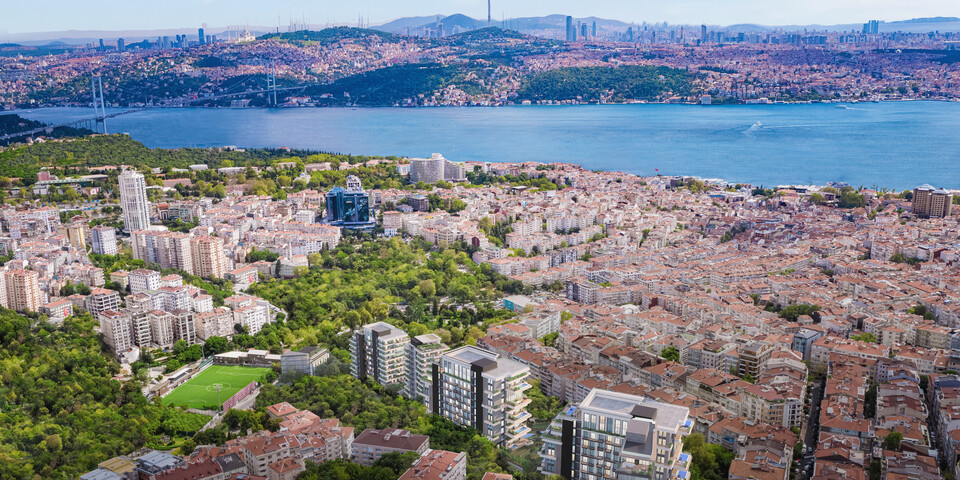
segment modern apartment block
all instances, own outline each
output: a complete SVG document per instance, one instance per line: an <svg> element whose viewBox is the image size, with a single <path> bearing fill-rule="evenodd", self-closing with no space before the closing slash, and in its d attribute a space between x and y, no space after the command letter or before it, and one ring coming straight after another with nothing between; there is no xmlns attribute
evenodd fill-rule
<svg viewBox="0 0 960 480"><path fill-rule="evenodd" d="M524 392L532 386L526 382L529 373L529 367L495 353L472 346L465 346L443 354L439 364L433 364L432 411L460 425L472 427L500 447L511 447L531 430L524 424L531 416L524 408L531 402Z"/></svg>
<svg viewBox="0 0 960 480"><path fill-rule="evenodd" d="M431 158L425 159L417 158L411 159L410 178L413 182L423 181L427 183L432 183L442 180L454 182L464 181L466 178L465 168L462 163L453 162L446 159L439 153L433 153Z"/></svg>
<svg viewBox="0 0 960 480"><path fill-rule="evenodd" d="M147 229L150 225L149 218L149 203L146 193L144 176L133 169L123 171L118 178L125 232L130 232Z"/></svg>
<svg viewBox="0 0 960 480"><path fill-rule="evenodd" d="M193 259L191 247L191 235L183 233L165 231L142 230L131 232L131 244L134 258L144 260L149 263L156 263L163 269L173 268L182 270L192 274L197 274L194 269Z"/></svg>
<svg viewBox="0 0 960 480"><path fill-rule="evenodd" d="M350 349L352 361L351 372L354 377L363 380L369 378L382 385L402 385L406 382L407 376L406 348L410 341L409 336L403 331L382 321L360 327L350 339Z"/></svg>
<svg viewBox="0 0 960 480"><path fill-rule="evenodd" d="M227 274L223 240L217 237L208 236L204 236L190 239L190 245L193 269L196 275L205 278L222 278Z"/></svg>
<svg viewBox="0 0 960 480"><path fill-rule="evenodd" d="M131 294L135 294L147 291L158 290L161 286L161 277L160 273L154 270L142 269L136 269L129 272L127 276Z"/></svg>
<svg viewBox="0 0 960 480"><path fill-rule="evenodd" d="M100 326L104 341L117 356L121 356L129 350L133 345L133 333L131 330L132 323L130 317L122 313L111 311L107 311L99 316Z"/></svg>
<svg viewBox="0 0 960 480"><path fill-rule="evenodd" d="M71 223L66 226L66 233L68 242L72 247L83 250L86 244L86 223L78 221Z"/></svg>
<svg viewBox="0 0 960 480"><path fill-rule="evenodd" d="M41 307L44 303L42 293L39 286L39 281L38 272L31 270L19 269L4 271L5 302L5 306L10 309L20 312L39 312Z"/></svg>
<svg viewBox="0 0 960 480"><path fill-rule="evenodd" d="M116 255L118 252L115 229L105 225L99 225L90 229L92 250L95 253L103 255Z"/></svg>
<svg viewBox="0 0 960 480"><path fill-rule="evenodd" d="M435 334L424 334L411 339L407 347L407 380L402 393L407 397L427 404L429 410L432 406L430 403L432 387L432 366L440 361L440 356L450 348L441 342L441 338Z"/></svg>
<svg viewBox="0 0 960 480"><path fill-rule="evenodd" d="M927 184L915 188L913 195L913 213L922 217L945 217L950 216L953 197L949 192L943 189L937 189Z"/></svg>
<svg viewBox="0 0 960 480"><path fill-rule="evenodd" d="M557 475L570 480L662 480L691 478L688 469L691 459L689 455L682 453L683 437L691 433L694 421L689 418L689 408L660 403L640 396L598 389L593 389L579 405L570 407L561 413L542 436L544 441L540 454L542 461L540 469L543 473Z"/></svg>

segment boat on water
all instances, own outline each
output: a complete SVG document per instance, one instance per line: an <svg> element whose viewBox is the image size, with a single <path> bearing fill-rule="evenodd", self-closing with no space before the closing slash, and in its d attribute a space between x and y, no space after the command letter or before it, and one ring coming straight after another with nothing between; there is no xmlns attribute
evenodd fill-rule
<svg viewBox="0 0 960 480"><path fill-rule="evenodd" d="M841 104L842 105L836 105L835 109L849 109L849 106Z"/></svg>

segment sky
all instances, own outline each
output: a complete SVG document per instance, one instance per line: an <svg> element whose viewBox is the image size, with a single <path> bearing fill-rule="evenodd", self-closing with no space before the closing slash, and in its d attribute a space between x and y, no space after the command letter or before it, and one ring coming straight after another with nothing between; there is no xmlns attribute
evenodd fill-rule
<svg viewBox="0 0 960 480"><path fill-rule="evenodd" d="M371 24L376 25L401 17L461 13L477 18L486 18L487 0L153 0L0 0L0 34L78 30L126 30L180 28L196 28L205 23L212 27L235 25L276 26L286 27L291 17L299 19L303 16L311 25L338 24L356 24L358 16L369 17ZM594 16L632 22L664 22L686 24L726 25L744 23L771 25L835 24L862 23L869 19L894 20L934 16L960 16L960 0L950 0L492 0L493 18L537 16L559 13L580 17Z"/></svg>

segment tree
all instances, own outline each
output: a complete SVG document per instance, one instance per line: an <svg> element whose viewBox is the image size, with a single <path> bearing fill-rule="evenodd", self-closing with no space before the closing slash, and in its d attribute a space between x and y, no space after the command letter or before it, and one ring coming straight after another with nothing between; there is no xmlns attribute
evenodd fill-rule
<svg viewBox="0 0 960 480"><path fill-rule="evenodd" d="M226 338L217 336L212 336L207 338L204 344L203 351L204 355L213 355L226 352L229 348L228 341Z"/></svg>
<svg viewBox="0 0 960 480"><path fill-rule="evenodd" d="M899 451L901 442L903 437L901 433L896 431L891 431L884 439L884 449L889 450Z"/></svg>
<svg viewBox="0 0 960 480"><path fill-rule="evenodd" d="M691 468L692 480L722 480L727 478L730 466L734 457L733 453L721 446L707 443L703 435L699 433L691 434L684 442L683 450L689 452L693 458Z"/></svg>
<svg viewBox="0 0 960 480"><path fill-rule="evenodd" d="M401 475L419 458L419 454L416 452L392 452L383 454L374 464L373 467L383 467L388 468L397 475Z"/></svg>
<svg viewBox="0 0 960 480"><path fill-rule="evenodd" d="M343 321L346 326L352 329L355 329L361 325L361 318L357 311L352 310L345 313L343 317Z"/></svg>
<svg viewBox="0 0 960 480"><path fill-rule="evenodd" d="M667 361L680 362L680 355L678 349L674 346L667 346L661 350L660 356Z"/></svg>
<svg viewBox="0 0 960 480"><path fill-rule="evenodd" d="M877 339L874 333L863 333L862 334L852 335L850 339L863 342L870 343L877 343Z"/></svg>
<svg viewBox="0 0 960 480"><path fill-rule="evenodd" d="M855 208L864 207L866 204L864 197L852 189L844 189L840 196L838 204L840 208Z"/></svg>
<svg viewBox="0 0 960 480"><path fill-rule="evenodd" d="M822 194L818 193L814 193L809 196L809 202L818 205L822 205L825 201L825 200Z"/></svg>
<svg viewBox="0 0 960 480"><path fill-rule="evenodd" d="M423 280L419 285L419 292L422 298L430 298L436 296L436 288L433 280Z"/></svg>

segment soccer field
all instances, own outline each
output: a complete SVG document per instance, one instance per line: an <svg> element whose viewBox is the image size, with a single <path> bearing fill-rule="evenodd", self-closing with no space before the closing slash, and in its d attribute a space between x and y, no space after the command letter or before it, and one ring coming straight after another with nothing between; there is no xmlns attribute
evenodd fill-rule
<svg viewBox="0 0 960 480"><path fill-rule="evenodd" d="M216 407L253 381L257 381L270 368L263 368L235 366L212 365L171 392L163 398L163 403L169 405L184 405L191 408L203 409L207 407ZM219 402L216 386L220 385Z"/></svg>

